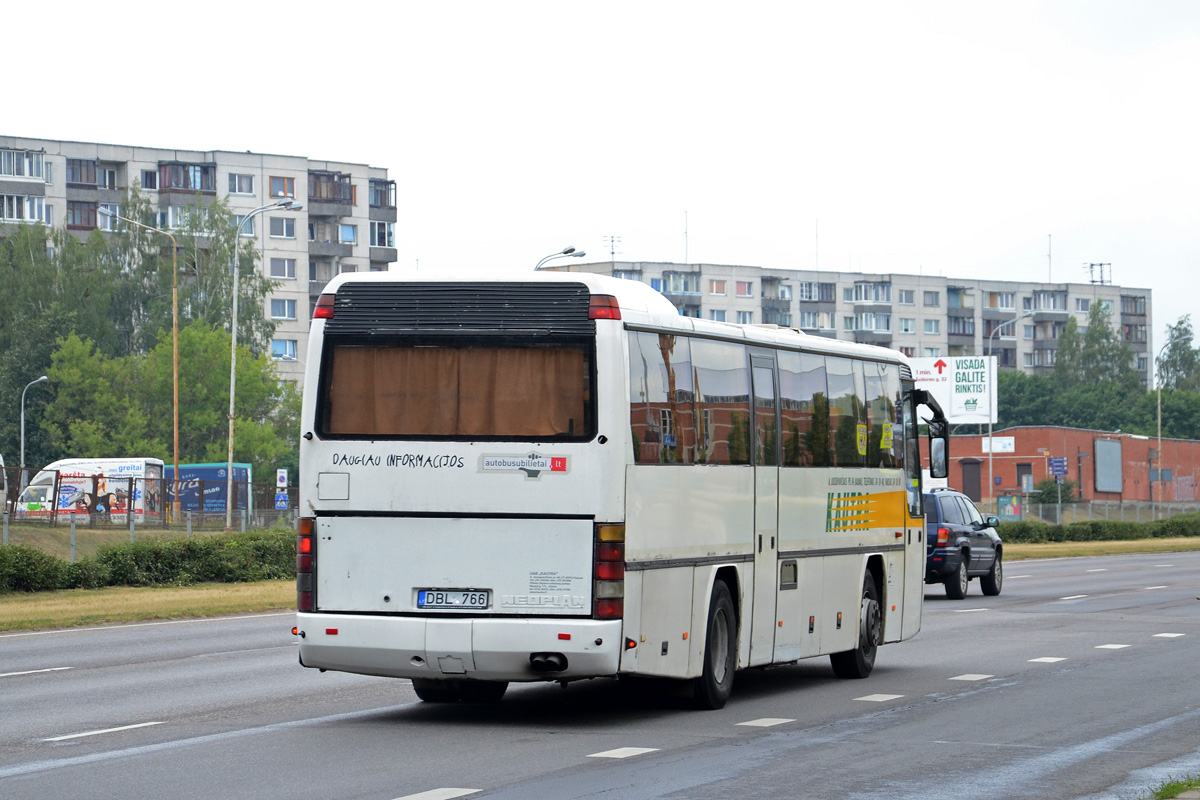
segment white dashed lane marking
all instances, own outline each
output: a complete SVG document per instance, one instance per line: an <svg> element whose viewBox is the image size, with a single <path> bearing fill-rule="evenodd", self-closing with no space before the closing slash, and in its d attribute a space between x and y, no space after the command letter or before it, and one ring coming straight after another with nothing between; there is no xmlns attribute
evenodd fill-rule
<svg viewBox="0 0 1200 800"><path fill-rule="evenodd" d="M482 790L473 789L455 788L440 788L415 794L405 795L394 800L451 800L477 793Z"/></svg>
<svg viewBox="0 0 1200 800"><path fill-rule="evenodd" d="M1185 636L1187 634L1179 633L1161 633L1152 635L1156 638L1176 638Z"/></svg>
<svg viewBox="0 0 1200 800"><path fill-rule="evenodd" d="M163 721L154 721L124 726L65 735L43 739L46 742L55 742L122 731L165 724Z"/></svg>
<svg viewBox="0 0 1200 800"><path fill-rule="evenodd" d="M1107 568L1097 568L1093 569L1089 569L1085 571L1089 573L1106 572Z"/></svg>
<svg viewBox="0 0 1200 800"><path fill-rule="evenodd" d="M762 718L736 724L740 726L765 727L794 722L794 719L780 718Z"/></svg>
<svg viewBox="0 0 1200 800"><path fill-rule="evenodd" d="M885 702L901 698L905 695L881 694L873 694L866 696L855 698L856 701L873 702Z"/></svg>
<svg viewBox="0 0 1200 800"><path fill-rule="evenodd" d="M1081 599L1089 596L1085 594L1079 594L1081 595L1077 595L1062 597L1058 599L1062 600L1070 600Z"/></svg>
<svg viewBox="0 0 1200 800"><path fill-rule="evenodd" d="M990 610L986 608L969 608L967 609L956 609L954 613L963 613L982 612Z"/></svg>
<svg viewBox="0 0 1200 800"><path fill-rule="evenodd" d="M963 681L978 681L987 679L993 677L992 675L984 674L964 674L950 678L950 680Z"/></svg>
<svg viewBox="0 0 1200 800"><path fill-rule="evenodd" d="M73 669L70 667L57 667L55 668L50 668L4 673L0 673L0 678L34 674L55 672Z"/></svg>
<svg viewBox="0 0 1200 800"><path fill-rule="evenodd" d="M647 748L625 747L588 755L589 758L612 758L621 759L657 751L657 748Z"/></svg>
<svg viewBox="0 0 1200 800"><path fill-rule="evenodd" d="M1055 663L1067 660L1065 657L1040 657L1028 660L1031 663Z"/></svg>
<svg viewBox="0 0 1200 800"><path fill-rule="evenodd" d="M1119 649L1123 649L1131 646L1130 645L1124 644L1106 644L1102 645L1098 645L1095 649L1110 649L1114 650Z"/></svg>

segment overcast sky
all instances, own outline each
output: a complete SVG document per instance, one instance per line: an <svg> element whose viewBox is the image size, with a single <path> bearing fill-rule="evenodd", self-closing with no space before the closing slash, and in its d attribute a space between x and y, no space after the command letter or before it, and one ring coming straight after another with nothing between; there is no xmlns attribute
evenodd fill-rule
<svg viewBox="0 0 1200 800"><path fill-rule="evenodd" d="M4 40L10 75L0 109L0 134L205 150L250 150L386 167L398 186L397 268L431 271L469 265L521 270L568 244L607 260L606 236L619 236L618 260L693 262L1087 283L1086 262L1109 262L1114 284L1153 289L1155 351L1167 325L1193 310L1200 281L1200 3L1181 0L1042 2L568 2L450 2L132 3L72 3L57 3L53 23Z"/></svg>

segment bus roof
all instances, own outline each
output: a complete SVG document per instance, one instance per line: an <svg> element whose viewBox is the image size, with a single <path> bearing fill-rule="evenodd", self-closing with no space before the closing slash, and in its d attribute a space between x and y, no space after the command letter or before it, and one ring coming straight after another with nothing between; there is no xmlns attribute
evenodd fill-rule
<svg viewBox="0 0 1200 800"><path fill-rule="evenodd" d="M682 316L671 302L658 291L639 281L586 272L469 270L440 271L435 275L399 272L341 273L328 283L322 293L333 294L345 283L489 283L536 282L582 284L593 294L611 295L617 298L623 320L627 326L658 328L714 338L734 340L777 347L896 363L909 367L908 358L897 350L873 345L809 335L798 329L769 325L743 325Z"/></svg>

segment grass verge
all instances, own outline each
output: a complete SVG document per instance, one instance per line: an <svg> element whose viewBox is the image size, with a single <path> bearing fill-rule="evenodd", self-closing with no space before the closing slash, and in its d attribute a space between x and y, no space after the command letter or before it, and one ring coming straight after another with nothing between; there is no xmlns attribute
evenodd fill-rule
<svg viewBox="0 0 1200 800"><path fill-rule="evenodd" d="M10 632L175 619L193 618L287 610L295 607L295 583L292 579L244 583L209 583L178 587L112 587L101 589L5 594L0 605L0 631Z"/></svg>
<svg viewBox="0 0 1200 800"><path fill-rule="evenodd" d="M1006 561L1029 559L1124 554L1190 551L1200 550L1200 537L1180 537L1172 538L1113 541L1041 543L1034 544L1004 543L1004 557Z"/></svg>
<svg viewBox="0 0 1200 800"><path fill-rule="evenodd" d="M1149 800L1170 800L1179 796L1187 791L1200 788L1200 777L1194 777L1190 776L1183 778L1170 780L1152 791L1149 796Z"/></svg>

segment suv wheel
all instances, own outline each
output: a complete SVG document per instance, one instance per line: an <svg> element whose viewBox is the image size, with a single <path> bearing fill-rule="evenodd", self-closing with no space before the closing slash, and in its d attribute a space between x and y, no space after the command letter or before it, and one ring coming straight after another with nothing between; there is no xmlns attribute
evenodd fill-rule
<svg viewBox="0 0 1200 800"><path fill-rule="evenodd" d="M1003 577L1002 558L1000 552L996 552L992 567L988 574L981 578L981 588L984 594L990 596L995 596L1000 594L1002 587Z"/></svg>
<svg viewBox="0 0 1200 800"><path fill-rule="evenodd" d="M945 583L946 593L948 598L958 600L965 598L968 590L968 585L969 579L967 569L967 556L961 553L958 567L954 575L948 578Z"/></svg>

